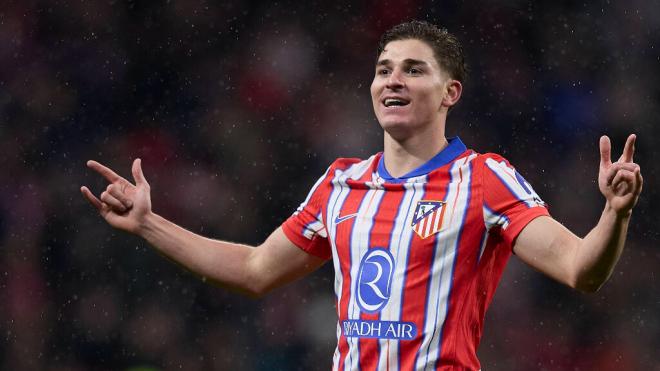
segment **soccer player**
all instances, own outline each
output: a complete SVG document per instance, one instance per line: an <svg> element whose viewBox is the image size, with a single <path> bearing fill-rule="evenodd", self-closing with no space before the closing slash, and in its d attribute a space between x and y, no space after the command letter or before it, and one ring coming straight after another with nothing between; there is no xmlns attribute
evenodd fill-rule
<svg viewBox="0 0 660 371"><path fill-rule="evenodd" d="M373 108L384 133L384 151L365 159L337 159L320 178L296 212L261 245L254 247L205 238L184 229L152 212L150 190L138 158L132 163L133 184L99 163L91 160L86 164L109 181L107 189L97 198L84 186L80 190L110 225L141 236L163 254L219 284L257 297L316 269L330 259L334 265L338 342L333 361L333 370L373 370L480 369L476 351L481 336L484 316L506 263L512 252L527 264L558 281L582 291L594 292L608 279L622 251L631 214L642 188L641 168L633 162L635 135L629 135L619 161L612 163L609 137L600 137L599 188L606 200L600 220L584 238L579 238L548 215L547 207L528 182L501 155L481 154L466 148L459 138L445 138L447 112L459 101L466 73L462 48L454 36L428 23L415 21L396 26L381 37L371 92Z"/></svg>

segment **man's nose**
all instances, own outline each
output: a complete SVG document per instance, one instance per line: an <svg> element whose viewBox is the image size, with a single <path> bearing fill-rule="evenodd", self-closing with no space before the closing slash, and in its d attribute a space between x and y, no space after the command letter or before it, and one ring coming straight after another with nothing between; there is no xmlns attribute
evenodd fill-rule
<svg viewBox="0 0 660 371"><path fill-rule="evenodd" d="M403 77L401 73L401 71L395 70L390 74L390 75L387 81L387 88L394 89L400 88L404 86L404 82Z"/></svg>

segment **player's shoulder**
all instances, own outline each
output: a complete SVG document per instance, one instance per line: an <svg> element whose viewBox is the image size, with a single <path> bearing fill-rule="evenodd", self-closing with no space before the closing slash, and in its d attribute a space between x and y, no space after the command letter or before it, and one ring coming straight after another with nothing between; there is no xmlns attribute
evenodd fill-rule
<svg viewBox="0 0 660 371"><path fill-rule="evenodd" d="M333 161L328 169L335 170L339 170L344 171L350 168L355 167L368 167L377 162L379 157L380 157L381 153L377 153L365 159L361 158L354 157L338 158Z"/></svg>
<svg viewBox="0 0 660 371"><path fill-rule="evenodd" d="M489 159L491 159L497 161L503 161L501 160L507 161L507 160L503 155L496 153L490 152L486 152L488 153L477 153L477 158L481 161L485 161Z"/></svg>
<svg viewBox="0 0 660 371"><path fill-rule="evenodd" d="M354 165L363 161L364 161L364 159L355 157L341 157L336 159L331 163L330 167L337 169L344 169Z"/></svg>
<svg viewBox="0 0 660 371"><path fill-rule="evenodd" d="M511 174L515 173L516 169L509 161L509 160L502 155L497 153L487 152L489 153L478 153L474 160L477 168L477 173L481 174L496 172L494 173L506 172Z"/></svg>
<svg viewBox="0 0 660 371"><path fill-rule="evenodd" d="M505 164L510 165L508 160L503 156L501 154L489 152L485 153L481 153L475 152L476 156L474 160L476 163L480 164L497 163L501 163Z"/></svg>

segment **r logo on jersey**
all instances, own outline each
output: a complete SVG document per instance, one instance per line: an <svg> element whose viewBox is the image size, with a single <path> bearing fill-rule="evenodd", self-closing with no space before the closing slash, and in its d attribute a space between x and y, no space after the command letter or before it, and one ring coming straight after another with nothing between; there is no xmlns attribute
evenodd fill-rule
<svg viewBox="0 0 660 371"><path fill-rule="evenodd" d="M358 273L357 292L358 305L365 313L378 313L387 303L391 293L391 286L395 265L393 256L389 251L383 248L378 247L369 250L364 256L360 264Z"/></svg>
<svg viewBox="0 0 660 371"><path fill-rule="evenodd" d="M417 204L411 225L416 233L423 239L424 239L438 232L442 229L446 202L442 201L420 200Z"/></svg>

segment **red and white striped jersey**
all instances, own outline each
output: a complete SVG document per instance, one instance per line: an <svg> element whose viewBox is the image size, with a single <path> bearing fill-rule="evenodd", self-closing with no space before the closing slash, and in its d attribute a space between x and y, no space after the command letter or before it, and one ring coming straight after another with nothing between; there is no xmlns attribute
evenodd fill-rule
<svg viewBox="0 0 660 371"><path fill-rule="evenodd" d="M296 245L310 254L333 261L335 273L334 287L336 296L338 344L333 359L333 370L393 370L480 369L476 351L482 332L484 316L506 263L512 252L512 243L526 224L536 217L548 214L545 204L517 171L501 155L479 154L467 149L459 138L451 138L446 148L424 165L401 178L394 178L386 171L381 152L367 159L337 159L316 183L303 203L282 226L287 237Z"/></svg>

